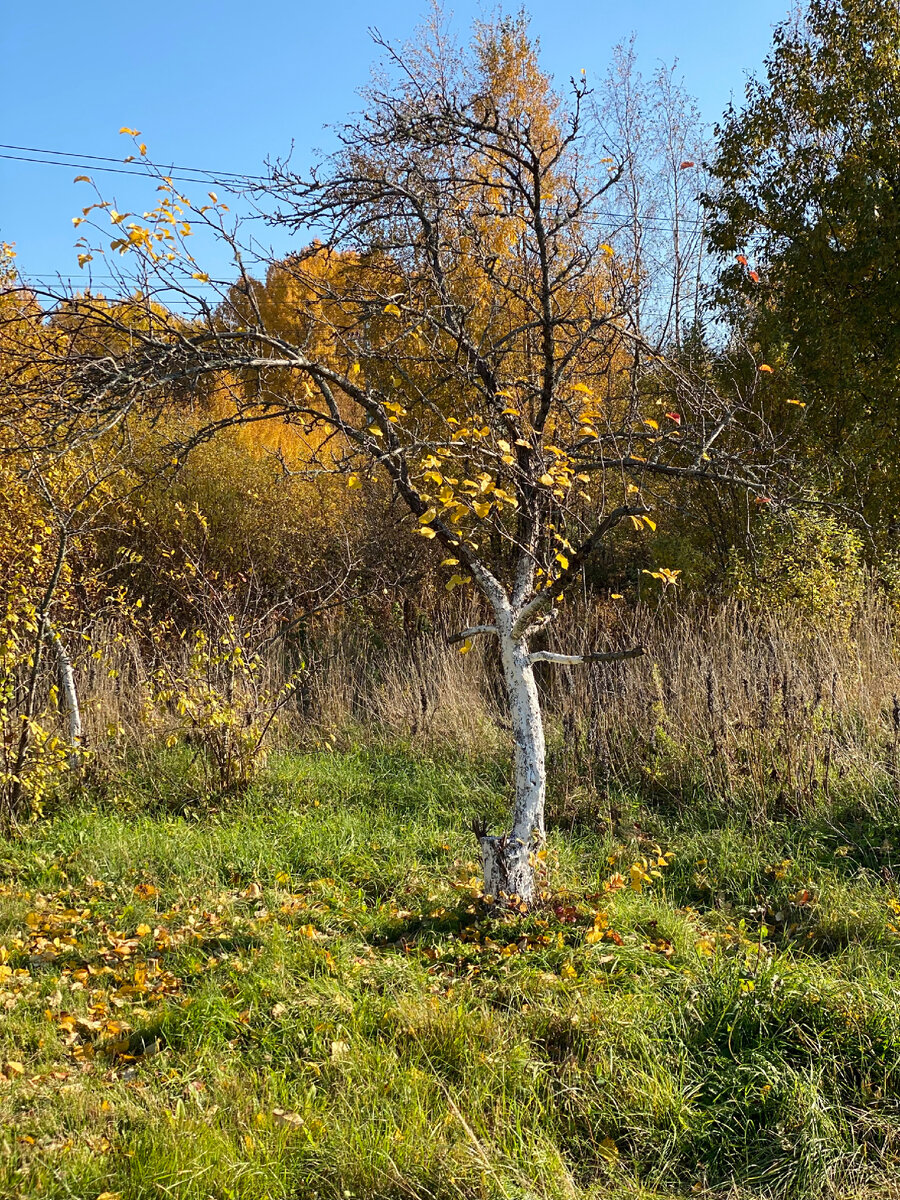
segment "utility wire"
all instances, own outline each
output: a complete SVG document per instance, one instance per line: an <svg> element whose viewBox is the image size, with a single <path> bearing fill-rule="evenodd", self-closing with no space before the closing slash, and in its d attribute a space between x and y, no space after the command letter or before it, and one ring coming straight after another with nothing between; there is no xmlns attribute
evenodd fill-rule
<svg viewBox="0 0 900 1200"><path fill-rule="evenodd" d="M136 161L137 170L128 165L112 167L92 164L121 163L120 159L104 156L68 152L0 143L0 159L54 166L64 166L71 169L104 172L147 179L153 177L152 171L139 169L143 163ZM215 171L187 166L172 166L171 173L146 161L145 165L165 174L166 178L189 184L218 184L225 188L234 188L237 183L267 183L270 178L256 174L241 174L229 171ZM605 221L638 222L644 225L655 225L665 229L674 229L676 223L670 219L646 214L620 213L598 209L596 218L583 218L585 223L597 225ZM705 222L685 218L677 222L678 227L684 230L704 228ZM193 177L173 174L177 172L196 172ZM4 153L11 150L27 151L27 154ZM39 158L32 155L48 155L57 157Z"/></svg>
<svg viewBox="0 0 900 1200"><path fill-rule="evenodd" d="M36 274L28 272L28 278L33 281L49 283L61 280L70 282L75 281L82 282L84 277L72 273ZM96 281L129 281L126 276L107 273L90 273L89 279ZM191 291L198 287L211 287L216 286L214 282L204 283L192 280ZM89 278L86 274L84 278Z"/></svg>
<svg viewBox="0 0 900 1200"><path fill-rule="evenodd" d="M129 169L127 166L113 167L59 159L52 160L0 152L0 159L54 166L62 166L72 169L107 173L144 178L153 177L146 171ZM262 176L236 176L227 180L215 175L188 177L166 173L165 177L182 183L193 184L205 184L216 183L223 187L233 187L239 180L248 181L255 179L263 180Z"/></svg>
<svg viewBox="0 0 900 1200"><path fill-rule="evenodd" d="M9 150L33 154L48 155L73 159L77 159L120 164L124 161L117 157L93 155L85 153L61 151L25 146L6 144L0 143L0 150ZM229 170L217 171L209 169L172 164L170 170L175 171L184 171L202 174L208 176L215 175L219 177L232 177L238 180L263 180L265 176L238 173Z"/></svg>

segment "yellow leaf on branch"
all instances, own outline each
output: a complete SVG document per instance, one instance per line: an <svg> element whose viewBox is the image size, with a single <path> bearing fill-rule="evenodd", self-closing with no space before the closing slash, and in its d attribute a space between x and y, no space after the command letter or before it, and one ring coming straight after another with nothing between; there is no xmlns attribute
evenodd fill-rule
<svg viewBox="0 0 900 1200"><path fill-rule="evenodd" d="M454 574L451 578L445 585L446 590L450 591L454 590L457 586L464 585L471 582L471 576L465 576L458 574Z"/></svg>

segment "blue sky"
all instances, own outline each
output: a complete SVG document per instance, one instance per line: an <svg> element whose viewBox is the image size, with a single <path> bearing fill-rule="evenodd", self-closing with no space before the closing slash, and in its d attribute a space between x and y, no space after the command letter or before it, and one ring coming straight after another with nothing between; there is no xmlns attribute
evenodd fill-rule
<svg viewBox="0 0 900 1200"><path fill-rule="evenodd" d="M313 148L330 144L325 124L342 120L357 104L356 90L366 82L375 51L367 31L374 23L388 38L401 41L412 34L425 9L424 3L386 1L378 7L355 0L316 4L303 0L257 0L253 2L184 0L171 6L115 6L107 2L45 0L8 6L0 33L5 99L0 142L23 147L122 157L133 149L117 131L123 124L139 129L157 161L252 173L259 172L266 157L287 153L293 141L296 165L309 163ZM787 14L788 0L630 0L534 0L526 6L543 47L543 65L561 81L585 68L591 77L604 74L611 47L635 33L642 68L677 61L707 120L716 120L732 96L740 99L748 72L758 72L770 45L772 26ZM84 186L71 183L77 169L0 159L0 238L17 243L20 268L24 276L78 275L71 219L86 202ZM129 178L96 176L118 209L147 207L154 193L152 186ZM490 8L469 0L451 6L454 24L462 30ZM0 154L28 153L0 148Z"/></svg>

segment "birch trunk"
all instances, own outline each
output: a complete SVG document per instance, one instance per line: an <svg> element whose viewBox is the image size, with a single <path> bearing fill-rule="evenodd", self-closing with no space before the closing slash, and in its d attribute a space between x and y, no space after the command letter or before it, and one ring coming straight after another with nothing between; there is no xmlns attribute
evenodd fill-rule
<svg viewBox="0 0 900 1200"><path fill-rule="evenodd" d="M72 661L58 632L46 617L43 625L48 639L52 645L56 654L60 685L65 704L68 724L68 738L72 751L69 760L70 769L75 769L79 761L79 751L82 747L83 737L82 721Z"/></svg>
<svg viewBox="0 0 900 1200"><path fill-rule="evenodd" d="M545 743L542 715L527 642L512 636L510 619L505 613L506 619L498 619L499 640L514 743L514 769L515 799L512 826L508 833L498 836L483 834L479 837L482 852L485 894L501 902L513 897L526 902L534 898L535 886L533 855L544 839L544 808L546 784Z"/></svg>

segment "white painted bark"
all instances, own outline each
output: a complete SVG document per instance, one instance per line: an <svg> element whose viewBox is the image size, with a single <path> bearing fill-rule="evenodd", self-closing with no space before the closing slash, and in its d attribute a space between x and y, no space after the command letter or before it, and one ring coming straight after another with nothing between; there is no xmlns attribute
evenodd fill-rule
<svg viewBox="0 0 900 1200"><path fill-rule="evenodd" d="M516 610L498 586L489 595L494 605L496 624L471 627L447 639L452 644L477 634L495 634L499 643L514 742L514 771L515 799L511 830L501 835L490 835L482 823L472 825L481 845L485 894L501 905L517 900L529 903L535 896L534 852L539 849L545 838L544 815L546 788L545 738L537 688L534 676L534 665L539 662L572 665L594 662L615 662L640 656L644 652L640 646L618 651L570 655L548 651L529 652L528 636L544 625L553 613L539 614L529 627L522 622L522 609Z"/></svg>
<svg viewBox="0 0 900 1200"><path fill-rule="evenodd" d="M545 743L543 722L530 654L526 640L512 637L512 612L498 613L498 634L514 742L514 770L515 798L511 830L500 836L480 835L485 893L501 904L515 898L526 903L533 899L535 890L533 855L545 837L544 812L546 786Z"/></svg>
<svg viewBox="0 0 900 1200"><path fill-rule="evenodd" d="M539 651L531 654L530 659L531 663L545 662L566 665L575 665L598 662L616 662L642 656L644 651L642 645L626 650L607 652L570 655L547 651Z"/></svg>

